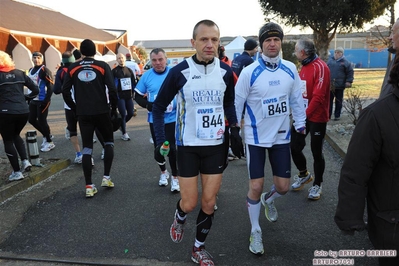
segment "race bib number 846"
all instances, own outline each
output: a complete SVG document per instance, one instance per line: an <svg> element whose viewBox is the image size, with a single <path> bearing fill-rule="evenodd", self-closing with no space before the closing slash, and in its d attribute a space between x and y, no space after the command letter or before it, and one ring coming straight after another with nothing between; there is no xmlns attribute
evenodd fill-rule
<svg viewBox="0 0 399 266"><path fill-rule="evenodd" d="M262 99L262 108L263 118L269 118L278 116L282 116L289 115L290 111L288 101L288 97L285 95L276 97L270 98L268 98Z"/></svg>

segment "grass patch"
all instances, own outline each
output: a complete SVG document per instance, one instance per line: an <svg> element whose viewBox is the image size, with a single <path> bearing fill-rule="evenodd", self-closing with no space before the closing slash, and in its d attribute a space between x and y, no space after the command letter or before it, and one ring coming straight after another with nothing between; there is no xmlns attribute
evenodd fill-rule
<svg viewBox="0 0 399 266"><path fill-rule="evenodd" d="M352 85L352 88L361 90L362 91L362 95L363 97L372 98L378 98L379 96L382 84L385 74L386 70L355 70L354 77L354 81Z"/></svg>

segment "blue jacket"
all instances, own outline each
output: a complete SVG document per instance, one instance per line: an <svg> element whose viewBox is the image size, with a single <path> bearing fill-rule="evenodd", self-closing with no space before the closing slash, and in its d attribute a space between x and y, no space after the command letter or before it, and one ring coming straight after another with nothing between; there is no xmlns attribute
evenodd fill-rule
<svg viewBox="0 0 399 266"><path fill-rule="evenodd" d="M233 59L231 66L232 69L238 77L240 74L243 68L244 68L254 62L253 58L245 51L242 54Z"/></svg>
<svg viewBox="0 0 399 266"><path fill-rule="evenodd" d="M336 87L334 88L336 89L343 89L345 88L345 84L346 82L353 83L354 77L354 71L352 66L350 62L343 56L335 61L334 57L330 57L327 63L328 66L330 70L330 77L331 85Z"/></svg>

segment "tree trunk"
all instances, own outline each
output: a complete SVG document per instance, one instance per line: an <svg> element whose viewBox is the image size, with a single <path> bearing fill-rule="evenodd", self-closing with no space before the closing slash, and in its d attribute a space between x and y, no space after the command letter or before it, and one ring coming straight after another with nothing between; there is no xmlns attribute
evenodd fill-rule
<svg viewBox="0 0 399 266"><path fill-rule="evenodd" d="M319 30L321 31L314 31L313 34L313 38L315 46L316 47L318 56L323 60L327 62L328 58L331 56L329 52L329 44L332 38L333 37L329 37L329 33L328 32L324 30Z"/></svg>

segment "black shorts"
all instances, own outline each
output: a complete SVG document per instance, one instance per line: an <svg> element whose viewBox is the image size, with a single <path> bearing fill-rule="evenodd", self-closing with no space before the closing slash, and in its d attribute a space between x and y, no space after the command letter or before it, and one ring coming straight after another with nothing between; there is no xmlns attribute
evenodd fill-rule
<svg viewBox="0 0 399 266"><path fill-rule="evenodd" d="M199 173L204 174L219 174L223 173L224 168L225 164L225 148L223 144L213 146L177 146L177 161L179 172L181 177L190 177L197 176Z"/></svg>

